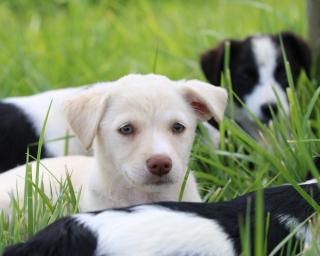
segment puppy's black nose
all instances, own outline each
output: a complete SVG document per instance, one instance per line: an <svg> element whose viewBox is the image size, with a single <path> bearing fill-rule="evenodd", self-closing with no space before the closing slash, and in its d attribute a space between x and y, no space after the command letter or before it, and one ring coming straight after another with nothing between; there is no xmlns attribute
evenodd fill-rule
<svg viewBox="0 0 320 256"><path fill-rule="evenodd" d="M155 155L148 159L146 163L149 171L150 172L154 175L158 176L162 176L168 174L170 171L172 167L172 161L169 157L162 155Z"/></svg>
<svg viewBox="0 0 320 256"><path fill-rule="evenodd" d="M272 119L272 111L276 116L278 113L278 108L276 104L275 103L272 103L268 104L263 104L261 107L261 111L263 115L263 119L266 121L270 121L268 120Z"/></svg>

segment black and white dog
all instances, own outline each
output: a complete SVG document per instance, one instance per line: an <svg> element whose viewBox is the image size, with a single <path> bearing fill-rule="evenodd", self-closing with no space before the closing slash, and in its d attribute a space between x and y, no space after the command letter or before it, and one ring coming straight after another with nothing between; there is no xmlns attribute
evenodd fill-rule
<svg viewBox="0 0 320 256"><path fill-rule="evenodd" d="M33 156L37 156L37 145L33 145L38 142L42 126L51 101L52 104L48 119L44 136L45 141L53 140L65 137L69 128L63 112L63 103L66 98L89 88L85 85L84 87L70 88L53 90L29 96L19 97L12 97L4 99L0 101L0 173L25 163L26 157L27 147L29 147L29 153ZM59 156L63 156L65 140L61 139L50 143L46 143L42 150L41 158ZM73 138L69 140L69 154L74 155L83 155L88 154L77 138ZM109 83L98 83L91 86L105 86Z"/></svg>
<svg viewBox="0 0 320 256"><path fill-rule="evenodd" d="M79 214L61 219L50 225L26 242L9 247L4 251L4 256L26 255L85 256L93 255L100 256L158 255L165 256L173 255L222 256L240 255L242 250L239 223L240 218L245 222L247 213L249 213L249 220L251 240L251 249L254 253L255 223L255 193L250 193L231 201L211 204L199 203L164 202L134 206L91 213ZM267 249L269 253L295 228L302 224L293 237L293 243L302 241L295 251L301 250L303 245L310 245L312 238L319 239L319 237L312 237L312 231L309 224L303 223L306 219L312 215L315 211L290 184L264 190L264 215L269 217L269 230L267 234ZM312 196L316 203L320 204L320 193L318 184L313 179L301 185L302 189Z"/></svg>
<svg viewBox="0 0 320 256"><path fill-rule="evenodd" d="M225 49L225 42L230 41L230 71L233 90L252 113L264 123L268 123L272 117L272 110L276 115L279 111L277 108L277 96L282 106L285 114L289 115L290 110L286 93L288 82L281 50L280 37L281 36L286 55L291 67L294 82L296 82L301 71L305 72L308 77L310 75L311 61L311 55L309 47L305 41L295 34L288 32L284 32L279 35L264 35L250 36L243 40L227 40L222 42L215 48L211 49L203 54L200 59L201 67L207 80L216 85L221 85L221 75L224 69ZM252 121L252 117L243 107L238 101L235 101L235 121L254 137L256 137L256 128Z"/></svg>

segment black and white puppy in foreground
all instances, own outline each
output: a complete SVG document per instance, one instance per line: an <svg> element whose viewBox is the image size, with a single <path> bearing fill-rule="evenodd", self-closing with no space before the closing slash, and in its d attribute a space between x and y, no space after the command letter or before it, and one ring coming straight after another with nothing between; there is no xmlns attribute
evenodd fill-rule
<svg viewBox="0 0 320 256"><path fill-rule="evenodd" d="M293 33L287 32L282 33L273 35L262 35L250 36L243 40L227 40L222 42L202 55L200 59L201 68L208 81L215 85L221 84L221 75L224 70L225 46L226 41L230 41L230 70L233 89L235 93L253 114L264 123L268 123L272 118L272 110L276 115L279 111L276 104L278 98L282 105L285 114L289 115L290 110L286 92L288 84L279 36L281 36L286 55L291 67L294 84L303 70L309 77L311 65L311 55L309 47L303 39ZM238 101L235 101L235 121L256 139L258 135L257 128L252 121L252 117Z"/></svg>
<svg viewBox="0 0 320 256"><path fill-rule="evenodd" d="M162 202L108 210L97 212L79 214L61 219L50 225L26 242L9 247L4 251L4 256L26 255L85 256L93 255L100 256L158 255L165 256L179 255L216 256L232 256L241 254L241 243L239 225L239 218L245 219L245 215L249 206L252 251L254 250L255 210L255 193L250 193L231 201L211 204L201 203ZM269 230L267 240L267 249L269 253L295 228L314 213L314 209L308 204L292 186L289 184L264 190L264 210L265 216L269 214ZM312 180L301 185L302 189L312 196L316 203L320 204L320 197L319 184ZM300 240L309 246L312 239L312 232L306 223L296 233L292 242ZM298 245L297 250L301 249Z"/></svg>

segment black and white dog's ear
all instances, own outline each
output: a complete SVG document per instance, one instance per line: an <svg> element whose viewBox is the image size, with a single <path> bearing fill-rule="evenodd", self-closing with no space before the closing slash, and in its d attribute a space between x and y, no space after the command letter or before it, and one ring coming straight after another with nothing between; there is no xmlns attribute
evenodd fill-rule
<svg viewBox="0 0 320 256"><path fill-rule="evenodd" d="M87 256L93 255L97 245L97 239L91 231L82 224L77 222L73 217L66 217L55 222L38 233L28 241L6 248L2 256L68 256L70 255Z"/></svg>
<svg viewBox="0 0 320 256"><path fill-rule="evenodd" d="M220 84L220 79L221 73L223 70L223 65L225 46L225 42L222 42L215 48L209 50L202 54L200 58L200 65L203 72L206 78L209 82L213 84L218 85Z"/></svg>
<svg viewBox="0 0 320 256"><path fill-rule="evenodd" d="M235 56L238 46L243 41L233 40L229 40L229 39L222 42L217 46L203 53L200 58L200 65L203 72L207 80L211 83L215 85L220 85L221 83L221 75L224 69L224 65L225 47L226 42L230 42L230 59Z"/></svg>
<svg viewBox="0 0 320 256"><path fill-rule="evenodd" d="M291 32L283 32L279 34L282 39L285 49L290 49L290 53L293 55L294 61L299 63L300 65L304 70L307 76L310 77L311 67L312 62L311 55L311 51L309 46L307 42L305 42L302 38Z"/></svg>

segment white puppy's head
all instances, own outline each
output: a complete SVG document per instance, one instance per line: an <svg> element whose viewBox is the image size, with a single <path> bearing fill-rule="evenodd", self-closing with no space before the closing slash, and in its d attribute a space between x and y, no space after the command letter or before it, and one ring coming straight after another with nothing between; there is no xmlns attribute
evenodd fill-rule
<svg viewBox="0 0 320 256"><path fill-rule="evenodd" d="M90 148L95 137L95 154L99 163L109 175L110 171L118 172L126 178L131 185L135 185L144 189L155 191L162 185L169 185L181 181L186 169L195 133L196 125L198 120L207 120L213 117L218 121L222 119L228 95L224 89L197 80L185 81L172 81L161 75L149 75L129 75L105 86L91 88L67 101L65 107L66 116L71 128L86 148Z"/></svg>

